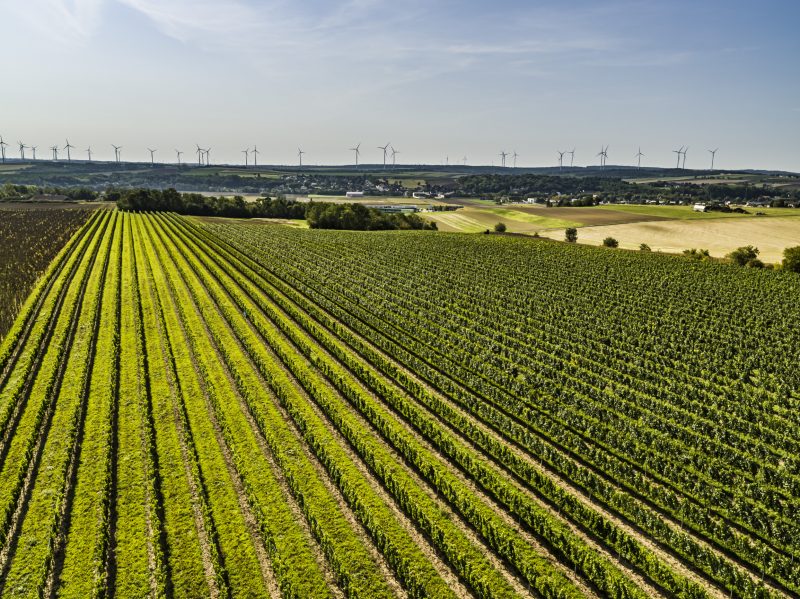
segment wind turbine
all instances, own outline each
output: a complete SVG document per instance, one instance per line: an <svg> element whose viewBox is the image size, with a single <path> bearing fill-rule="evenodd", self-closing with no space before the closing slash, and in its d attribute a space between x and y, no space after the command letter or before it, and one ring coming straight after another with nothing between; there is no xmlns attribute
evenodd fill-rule
<svg viewBox="0 0 800 599"><path fill-rule="evenodd" d="M119 164L121 160L121 152L122 146L117 146L113 144L111 144L114 149L115 153L115 161L118 165Z"/></svg>
<svg viewBox="0 0 800 599"><path fill-rule="evenodd" d="M2 136L0 136L0 156L2 160L2 163L5 163L6 156L5 155L5 148L8 144L3 140Z"/></svg>
<svg viewBox="0 0 800 599"><path fill-rule="evenodd" d="M677 163L676 168L679 169L680 167L681 156L683 152L684 147L682 145L679 150L672 150L672 152L677 154Z"/></svg>
<svg viewBox="0 0 800 599"><path fill-rule="evenodd" d="M245 167L248 167L249 165L249 148L245 148L247 149L242 150L242 152L245 156Z"/></svg>
<svg viewBox="0 0 800 599"><path fill-rule="evenodd" d="M392 145L391 150L392 164L393 168L395 167L396 163L396 155L401 152L397 151ZM448 163L449 161L449 156L448 158Z"/></svg>
<svg viewBox="0 0 800 599"><path fill-rule="evenodd" d="M91 147L88 147L87 150L88 157L88 161L91 162L92 160L92 152Z"/></svg>
<svg viewBox="0 0 800 599"><path fill-rule="evenodd" d="M515 150L512 155L513 159L513 167L516 168L517 166L517 162L518 154Z"/></svg>
<svg viewBox="0 0 800 599"><path fill-rule="evenodd" d="M641 169L641 157L645 155L641 152L641 148L639 147L637 154L634 156L638 158L637 168Z"/></svg>
<svg viewBox="0 0 800 599"><path fill-rule="evenodd" d="M299 159L299 166L302 167L303 165L302 161L303 159L303 155L306 153L303 151L298 147L298 150L297 155Z"/></svg>
<svg viewBox="0 0 800 599"><path fill-rule="evenodd" d="M713 150L708 150L708 151L711 155L711 169L713 172L714 168L715 155L719 148L717 148Z"/></svg>
<svg viewBox="0 0 800 599"><path fill-rule="evenodd" d="M183 153L183 152L176 149L175 150L177 156L177 160L178 166L181 166L181 156Z"/></svg>
<svg viewBox="0 0 800 599"><path fill-rule="evenodd" d="M687 146L683 151L683 163L682 168L685 169L686 155L689 147Z"/></svg>
<svg viewBox="0 0 800 599"><path fill-rule="evenodd" d="M601 151L596 155L601 158L600 159L600 164L601 168L604 168L606 163L607 153L607 147L605 148L604 149L601 145Z"/></svg>
<svg viewBox="0 0 800 599"><path fill-rule="evenodd" d="M463 165L466 166L467 162L467 156L464 156L462 160Z"/></svg>
<svg viewBox="0 0 800 599"><path fill-rule="evenodd" d="M564 151L557 151L557 152L559 155L559 170L562 170L563 166L563 156L568 152Z"/></svg>
<svg viewBox="0 0 800 599"><path fill-rule="evenodd" d="M378 146L377 149L381 149L383 152L383 165L385 171L386 166L387 154L387 150L390 146L392 144L388 143L384 146Z"/></svg>
<svg viewBox="0 0 800 599"><path fill-rule="evenodd" d="M510 154L506 153L508 152L502 151L501 152L499 155L501 158L501 166L504 167L506 166L506 157Z"/></svg>
<svg viewBox="0 0 800 599"><path fill-rule="evenodd" d="M36 154L37 146L31 146L30 149L31 149L33 154L33 158L32 158L35 162L36 158Z"/></svg>
<svg viewBox="0 0 800 599"><path fill-rule="evenodd" d="M359 143L354 147L349 149L349 150L354 152L355 154L355 165L357 168L359 163L360 147L361 143Z"/></svg>
<svg viewBox="0 0 800 599"><path fill-rule="evenodd" d="M209 166L210 164L210 156L211 148L209 148L204 150L205 158L205 162L206 166Z"/></svg>
<svg viewBox="0 0 800 599"><path fill-rule="evenodd" d="M66 139L66 144L64 148L67 151L68 161L71 161L70 149L76 147L70 144L68 139Z"/></svg>
<svg viewBox="0 0 800 599"><path fill-rule="evenodd" d="M572 148L574 149L567 153L569 153L571 157L570 162L570 168L572 168L574 163L574 160L575 148Z"/></svg>
<svg viewBox="0 0 800 599"><path fill-rule="evenodd" d="M196 144L197 150L198 162L198 166L202 166L203 163L202 160L203 151L198 144Z"/></svg>
<svg viewBox="0 0 800 599"><path fill-rule="evenodd" d="M154 166L154 154L157 150L158 149L153 149L147 148L150 153L151 157L151 167Z"/></svg>
<svg viewBox="0 0 800 599"><path fill-rule="evenodd" d="M26 146L20 141L18 141L19 148L20 152L21 160L25 160L25 156L24 151L27 146Z"/></svg>
<svg viewBox="0 0 800 599"><path fill-rule="evenodd" d="M56 161L58 160L58 147L59 146L55 145L50 148L53 153L53 160Z"/></svg>
<svg viewBox="0 0 800 599"><path fill-rule="evenodd" d="M254 159L254 166L257 166L257 156L259 152L257 149L257 148L254 144L254 147L252 151Z"/></svg>

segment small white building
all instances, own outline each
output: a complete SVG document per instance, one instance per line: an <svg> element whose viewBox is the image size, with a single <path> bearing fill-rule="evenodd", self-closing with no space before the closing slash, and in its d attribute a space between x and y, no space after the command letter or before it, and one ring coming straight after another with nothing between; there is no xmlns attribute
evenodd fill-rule
<svg viewBox="0 0 800 599"><path fill-rule="evenodd" d="M700 212L706 212L708 207L704 204L694 204L693 207L693 211Z"/></svg>
<svg viewBox="0 0 800 599"><path fill-rule="evenodd" d="M362 191L347 191L346 193L346 197L349 198L359 198L364 197L364 192Z"/></svg>

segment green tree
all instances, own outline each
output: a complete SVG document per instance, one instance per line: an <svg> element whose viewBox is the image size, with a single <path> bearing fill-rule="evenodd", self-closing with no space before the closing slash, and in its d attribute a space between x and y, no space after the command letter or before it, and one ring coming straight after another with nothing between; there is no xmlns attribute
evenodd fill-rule
<svg viewBox="0 0 800 599"><path fill-rule="evenodd" d="M616 248L619 246L619 241L614 238L609 236L604 239L602 243L603 247Z"/></svg>
<svg viewBox="0 0 800 599"><path fill-rule="evenodd" d="M783 253L784 257L782 263L783 269L800 274L800 246L794 246L796 247L786 248Z"/></svg>
<svg viewBox="0 0 800 599"><path fill-rule="evenodd" d="M565 229L565 240L568 242L573 243L577 241L578 236L577 229L573 227Z"/></svg>
<svg viewBox="0 0 800 599"><path fill-rule="evenodd" d="M683 255L688 258L695 260L708 260L710 257L710 253L708 249L701 249L691 248L683 251Z"/></svg>
<svg viewBox="0 0 800 599"><path fill-rule="evenodd" d="M501 222L499 222L494 225L494 231L498 233L503 233L506 231L506 227L505 223Z"/></svg>
<svg viewBox="0 0 800 599"><path fill-rule="evenodd" d="M645 243L641 243L639 247L639 250L648 252L652 250L651 249L649 245Z"/></svg>
<svg viewBox="0 0 800 599"><path fill-rule="evenodd" d="M756 259L759 253L759 249L749 245L738 248L726 256L731 261L740 266L745 266L751 261Z"/></svg>

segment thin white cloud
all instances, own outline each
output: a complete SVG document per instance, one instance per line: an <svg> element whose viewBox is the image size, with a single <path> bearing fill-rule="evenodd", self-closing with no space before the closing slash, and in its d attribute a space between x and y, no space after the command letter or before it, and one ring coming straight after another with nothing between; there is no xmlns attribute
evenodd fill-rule
<svg viewBox="0 0 800 599"><path fill-rule="evenodd" d="M480 55L486 56L493 55L516 55L539 54L551 54L576 51L597 51L609 49L612 45L609 39L578 38L580 39L554 40L526 40L503 43L490 44L482 43L461 43L448 46L444 49L451 54Z"/></svg>
<svg viewBox="0 0 800 599"><path fill-rule="evenodd" d="M70 42L81 41L90 35L99 24L104 0L9 0L6 4L6 8L14 15L47 37L63 42Z"/></svg>
<svg viewBox="0 0 800 599"><path fill-rule="evenodd" d="M208 36L223 36L227 39L233 39L237 36L254 34L262 23L262 15L247 4L233 0L117 0L122 4L141 13L153 22L161 32L180 41L202 40Z"/></svg>

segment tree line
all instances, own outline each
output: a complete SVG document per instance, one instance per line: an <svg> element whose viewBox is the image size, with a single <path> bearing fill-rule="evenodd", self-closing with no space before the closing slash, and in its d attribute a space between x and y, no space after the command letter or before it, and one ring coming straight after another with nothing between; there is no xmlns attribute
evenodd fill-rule
<svg viewBox="0 0 800 599"><path fill-rule="evenodd" d="M227 217L232 218L275 218L307 220L311 228L353 230L436 229L435 223L429 223L415 214L387 213L358 204L339 204L315 202L299 202L281 197L261 197L249 202L242 197L207 196L196 193L181 193L173 189L160 190L154 189L135 189L131 190L115 190L106 194L107 199L116 202L118 208L123 211L174 212L182 215Z"/></svg>

